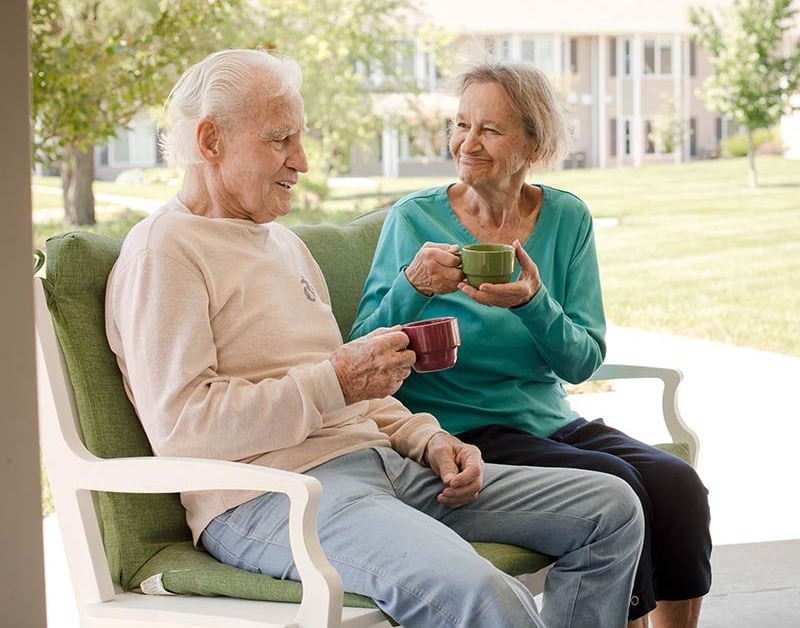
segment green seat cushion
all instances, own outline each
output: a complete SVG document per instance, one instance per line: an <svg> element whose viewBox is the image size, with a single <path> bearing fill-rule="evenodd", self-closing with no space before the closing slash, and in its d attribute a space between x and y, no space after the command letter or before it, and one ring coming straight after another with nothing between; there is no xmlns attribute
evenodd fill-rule
<svg viewBox="0 0 800 628"><path fill-rule="evenodd" d="M299 603L302 595L302 585L297 581L276 579L265 575L246 571L218 562L215 558L203 551L195 549L191 541L169 544L149 560L135 576L135 581L142 582L153 576L160 576L161 583L166 590L173 593L209 596L226 596L247 599L278 602ZM344 601L346 606L371 608L377 606L369 597L345 592Z"/></svg>
<svg viewBox="0 0 800 628"><path fill-rule="evenodd" d="M691 460L689 446L687 443L679 442L674 442L672 443L663 443L654 445L656 448L674 455L688 463L691 464Z"/></svg>
<svg viewBox="0 0 800 628"><path fill-rule="evenodd" d="M554 562L555 558L534 552L517 546L498 543L484 542L473 542L473 546L480 555L486 558L501 570L513 576L518 576L524 574L534 573Z"/></svg>

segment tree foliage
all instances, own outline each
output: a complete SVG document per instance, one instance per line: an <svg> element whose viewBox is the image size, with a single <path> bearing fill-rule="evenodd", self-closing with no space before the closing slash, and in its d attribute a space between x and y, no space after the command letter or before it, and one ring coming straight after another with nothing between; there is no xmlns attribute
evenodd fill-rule
<svg viewBox="0 0 800 628"><path fill-rule="evenodd" d="M790 97L800 89L800 44L788 45L788 33L797 26L797 9L794 5L795 0L733 0L732 4L715 10L705 6L690 8L690 19L697 43L709 52L713 72L704 84L701 94L706 105L709 109L732 119L747 130L749 149L750 183L755 186L756 180L752 135L754 131L774 125L790 107Z"/></svg>
<svg viewBox="0 0 800 628"><path fill-rule="evenodd" d="M57 163L61 167L67 217L74 225L94 222L93 201L91 194L91 163L93 147L111 138L143 107L161 103L182 69L221 44L221 31L241 0L138 0L134 3L103 0L31 0L32 105L34 130L34 158L40 163ZM70 199L70 187L75 195Z"/></svg>
<svg viewBox="0 0 800 628"><path fill-rule="evenodd" d="M91 177L85 171L94 146L108 141L144 107L161 104L181 71L214 49L237 47L258 47L297 58L304 70L303 94L309 131L306 142L311 168L308 178L323 183L329 175L346 170L352 148L375 139L381 123L373 105L373 96L378 90L413 92L421 88L413 81L413 46L434 46L441 41L418 17L410 0L161 0L31 0L33 110L36 132L35 155L38 162L59 162L62 174L84 183L84 199L69 199L69 181L63 181L68 219L71 205L83 207L91 203Z"/></svg>
<svg viewBox="0 0 800 628"><path fill-rule="evenodd" d="M412 0L296 0L290 4L282 0L261 0L258 11L250 13L239 31L248 43L257 37L255 43L269 50L290 55L300 62L304 73L303 95L309 133L305 141L311 167L308 178L322 178L347 170L352 149L375 139L380 129L381 120L374 105L374 95L383 91L416 93L421 88L414 81L411 64L415 46L431 49L442 41L442 36L420 21Z"/></svg>

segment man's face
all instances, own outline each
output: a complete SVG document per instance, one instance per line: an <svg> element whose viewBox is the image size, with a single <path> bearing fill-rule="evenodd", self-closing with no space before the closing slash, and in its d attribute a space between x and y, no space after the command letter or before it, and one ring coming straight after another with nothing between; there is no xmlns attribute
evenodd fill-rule
<svg viewBox="0 0 800 628"><path fill-rule="evenodd" d="M304 127L304 112L301 97L295 92L289 92L277 97L269 97L267 89L252 96L255 106L249 107L250 115L239 119L223 132L224 142L214 194L224 217L246 219L258 223L266 223L290 212L291 190L298 180L299 173L307 172L308 164L301 140Z"/></svg>

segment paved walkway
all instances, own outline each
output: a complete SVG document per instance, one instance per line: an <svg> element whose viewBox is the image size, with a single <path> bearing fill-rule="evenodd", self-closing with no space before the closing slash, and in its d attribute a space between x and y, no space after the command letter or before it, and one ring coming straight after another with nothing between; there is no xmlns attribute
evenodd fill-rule
<svg viewBox="0 0 800 628"><path fill-rule="evenodd" d="M712 535L716 546L714 558L715 581L701 617L701 628L800 628L800 541L776 542L800 538L800 505L796 486L800 473L800 407L797 402L797 389L800 384L800 358L786 356L686 338L613 327L608 332L608 362L627 362L679 367L685 377L680 396L680 409L685 420L698 434L701 444L698 468L710 492L712 511ZM665 439L659 416L660 386L655 382L617 383L613 392L582 395L574 403L589 418L599 416L649 443ZM47 518L44 523L49 625L59 628L78 627L55 518Z"/></svg>

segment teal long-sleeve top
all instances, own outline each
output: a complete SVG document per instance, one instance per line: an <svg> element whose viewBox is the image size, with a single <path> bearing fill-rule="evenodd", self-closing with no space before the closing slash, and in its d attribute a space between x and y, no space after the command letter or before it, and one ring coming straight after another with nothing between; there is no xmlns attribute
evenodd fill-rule
<svg viewBox="0 0 800 628"><path fill-rule="evenodd" d="M410 194L391 207L384 224L350 338L363 336L376 328L447 315L457 316L462 342L454 368L423 374L412 372L395 396L413 412L431 412L449 432L456 433L490 424L504 424L546 437L578 416L569 405L561 382L583 382L599 367L605 356L605 320L592 220L587 206L573 194L542 184L543 202L535 228L523 246L539 268L543 286L527 304L512 308L490 307L477 303L459 291L427 297L414 289L403 272L425 241L464 245L478 242L455 215L448 200L446 185ZM512 281L519 277L518 263Z"/></svg>

